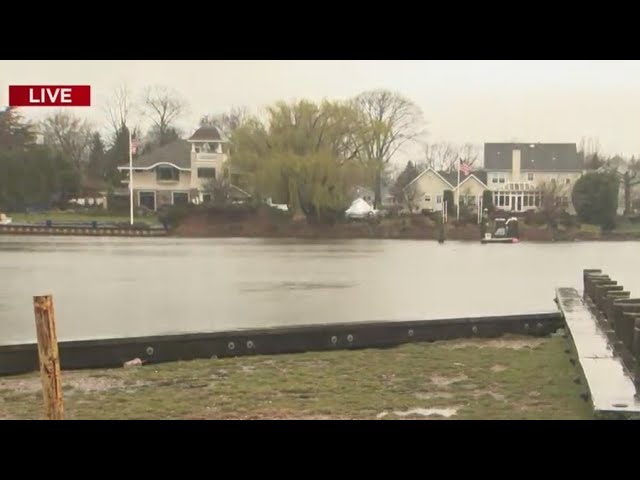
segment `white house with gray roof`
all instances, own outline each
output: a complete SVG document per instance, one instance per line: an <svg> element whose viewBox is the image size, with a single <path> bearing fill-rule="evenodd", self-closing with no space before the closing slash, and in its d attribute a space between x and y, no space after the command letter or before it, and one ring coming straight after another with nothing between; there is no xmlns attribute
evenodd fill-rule
<svg viewBox="0 0 640 480"><path fill-rule="evenodd" d="M227 161L227 140L215 126L205 125L196 130L188 140L180 139L133 159L133 176L134 204L156 211L160 206L189 203L203 203L212 199L207 187L207 183L214 179L229 179L238 198L251 196L239 187L239 173L232 170ZM117 167L124 172L129 174L129 164Z"/></svg>
<svg viewBox="0 0 640 480"><path fill-rule="evenodd" d="M412 191L414 211L439 211L443 209L444 190L450 190L458 196L461 204L465 204L473 210L477 209L484 190L492 190L494 204L497 209L515 212L523 212L536 209L541 203L541 195L545 184L554 183L558 184L557 199L570 213L575 213L571 201L571 192L576 180L584 173L583 157L578 153L575 143L558 144L526 143L484 143L484 169L471 172L469 176L461 174L459 185L457 172L436 171L432 168L427 168L404 188Z"/></svg>
<svg viewBox="0 0 640 480"><path fill-rule="evenodd" d="M516 212L522 212L535 209L540 206L541 192L545 184L555 183L558 187L558 200L569 212L574 213L571 201L571 194L574 184L584 171L583 157L579 154L575 143L484 143L484 167L487 174L487 187L494 192L494 206L499 209Z"/></svg>

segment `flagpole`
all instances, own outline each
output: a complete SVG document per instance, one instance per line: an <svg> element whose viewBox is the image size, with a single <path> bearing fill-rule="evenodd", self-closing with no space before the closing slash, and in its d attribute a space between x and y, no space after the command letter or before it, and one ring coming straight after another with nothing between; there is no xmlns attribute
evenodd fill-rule
<svg viewBox="0 0 640 480"><path fill-rule="evenodd" d="M132 138L131 131L132 130L128 129L129 137L129 159L130 173L129 178L130 200L130 224L133 225L134 223L134 210L133 197L134 199L133 192L133 179L132 156Z"/></svg>
<svg viewBox="0 0 640 480"><path fill-rule="evenodd" d="M461 157L459 157L458 166L457 178L456 199L456 215L458 222L459 220L459 195L460 175L461 161Z"/></svg>

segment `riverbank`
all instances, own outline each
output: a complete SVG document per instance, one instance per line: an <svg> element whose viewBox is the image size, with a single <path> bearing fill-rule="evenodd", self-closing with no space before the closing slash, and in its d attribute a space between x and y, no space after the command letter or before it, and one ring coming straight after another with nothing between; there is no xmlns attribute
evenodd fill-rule
<svg viewBox="0 0 640 480"><path fill-rule="evenodd" d="M375 221L338 222L331 225L320 225L308 222L296 222L259 213L254 215L237 218L220 215L194 214L184 217L170 233L175 236L190 238L223 238L233 237L264 238L337 239L387 239L438 240L440 236L440 227L428 217L421 216L386 218ZM554 229L544 226L530 225L520 222L519 229L522 241L549 242L600 241L619 241L640 240L640 228L631 228L625 224L618 230L603 232L596 228L569 227L561 225ZM479 241L481 237L481 230L478 224L471 223L461 224L451 221L445 225L445 240L460 241Z"/></svg>
<svg viewBox="0 0 640 480"><path fill-rule="evenodd" d="M66 419L433 419L589 419L593 417L589 404L580 398L583 387L572 382L577 373L565 354L566 340L556 336L544 338L515 337L487 340L468 340L410 344L391 349L342 351L190 361L120 369L62 372ZM0 378L0 419L42 419L41 383L37 373L15 377Z"/></svg>

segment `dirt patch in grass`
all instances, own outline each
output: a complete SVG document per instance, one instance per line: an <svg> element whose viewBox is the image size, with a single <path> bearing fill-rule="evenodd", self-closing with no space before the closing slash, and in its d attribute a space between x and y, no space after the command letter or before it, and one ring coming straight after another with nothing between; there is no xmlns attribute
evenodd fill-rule
<svg viewBox="0 0 640 480"><path fill-rule="evenodd" d="M542 338L518 338L508 337L506 338L483 340L464 340L451 342L448 346L448 348L454 349L474 347L477 348L484 348L501 349L499 348L518 350L528 348L535 348L541 345L546 341Z"/></svg>
<svg viewBox="0 0 640 480"><path fill-rule="evenodd" d="M374 349L215 359L145 365L140 368L63 372L65 415L70 419L376 419L381 412L387 412L383 419L578 419L592 417L590 405L579 397L585 387L573 383L576 372L564 351L568 346L561 336L541 339L516 338L408 344L396 348L379 350ZM39 374L0 378L0 418L41 418L43 410ZM456 409L451 416L425 415L439 409Z"/></svg>

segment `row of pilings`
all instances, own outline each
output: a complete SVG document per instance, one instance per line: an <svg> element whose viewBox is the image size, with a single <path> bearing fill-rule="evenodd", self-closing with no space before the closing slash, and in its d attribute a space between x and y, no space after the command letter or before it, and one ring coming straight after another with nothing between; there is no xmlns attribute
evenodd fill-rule
<svg viewBox="0 0 640 480"><path fill-rule="evenodd" d="M630 292L625 290L623 286L599 269L584 269L583 274L584 296L585 302L597 309L598 319L607 335L615 353L621 357L625 366L633 377L637 392L640 393L640 298L632 298Z"/></svg>

